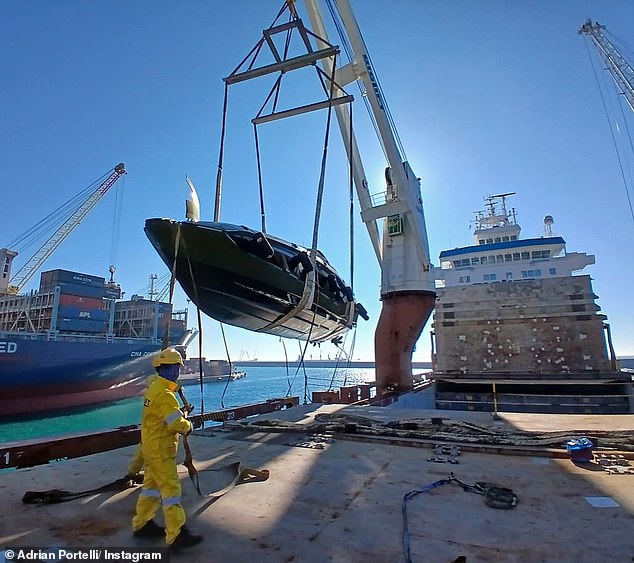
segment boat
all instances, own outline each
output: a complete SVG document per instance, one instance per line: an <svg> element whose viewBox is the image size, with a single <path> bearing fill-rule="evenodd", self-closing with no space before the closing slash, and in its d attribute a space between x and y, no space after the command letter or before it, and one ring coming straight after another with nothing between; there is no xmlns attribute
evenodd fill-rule
<svg viewBox="0 0 634 563"><path fill-rule="evenodd" d="M203 384L233 381L246 377L247 373L243 371L234 370L226 375L209 375L205 374L203 377ZM194 385L200 383L200 373L184 373L179 376L178 382L182 385Z"/></svg>
<svg viewBox="0 0 634 563"><path fill-rule="evenodd" d="M200 383L200 367L202 362L203 383L226 382L244 378L248 375L245 371L239 370L229 362L225 360L215 359L208 360L204 358L191 357L186 359L182 370L178 380L182 385L191 385Z"/></svg>
<svg viewBox="0 0 634 563"><path fill-rule="evenodd" d="M621 414L630 412L629 398L632 383L626 373L618 370L607 319L596 302L590 275L579 273L587 266L595 263L595 256L584 253L567 251L565 239L552 233L553 217L547 214L544 219L544 236L522 239L514 208L507 211L506 200L515 193L505 193L486 197L486 210L476 213L474 244L440 252L441 267L435 270L437 301L434 315L432 363L436 382L436 404L438 408L481 410L494 410L495 404L506 411Z"/></svg>
<svg viewBox="0 0 634 563"><path fill-rule="evenodd" d="M187 311L173 311L171 304L150 300L134 294L130 300L123 300L120 286L104 278L66 270L42 271L39 290L20 295L0 294L0 383L3 391L0 400L1 417L39 413L44 411L79 407L136 396L143 392L147 376L154 372L148 356L162 348L162 341L167 329L170 344L178 346L183 353L196 333L187 328Z"/></svg>
<svg viewBox="0 0 634 563"><path fill-rule="evenodd" d="M190 299L207 315L221 322L253 331L316 342L322 342L339 338L356 323L359 316L367 320L367 312L355 299L352 291L318 250L313 253L302 246L238 225L220 222L188 221L181 222L164 218L152 218L145 221L145 233L158 253Z"/></svg>

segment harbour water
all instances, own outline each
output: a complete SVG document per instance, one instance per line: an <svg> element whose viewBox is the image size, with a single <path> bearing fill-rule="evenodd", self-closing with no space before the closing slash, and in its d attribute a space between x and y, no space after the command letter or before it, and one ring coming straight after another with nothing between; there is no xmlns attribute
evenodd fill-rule
<svg viewBox="0 0 634 563"><path fill-rule="evenodd" d="M189 402L195 406L195 413L199 412L203 401L205 412L263 401L272 397L299 396L300 403L309 402L313 391L337 389L341 386L375 380L375 368L325 368L247 367L247 377L228 382L205 383L202 396L199 385L188 385L183 388ZM137 397L79 410L67 411L52 411L43 416L29 416L4 422L0 417L0 444L13 441L42 438L64 434L97 431L140 423L141 398Z"/></svg>

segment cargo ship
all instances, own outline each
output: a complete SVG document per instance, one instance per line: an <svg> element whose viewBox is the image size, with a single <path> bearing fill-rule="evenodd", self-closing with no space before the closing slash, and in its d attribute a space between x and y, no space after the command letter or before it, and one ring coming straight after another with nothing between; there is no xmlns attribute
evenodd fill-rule
<svg viewBox="0 0 634 563"><path fill-rule="evenodd" d="M436 389L436 408L446 409L521 412L552 412L572 414L628 414L633 412L632 381L627 373L619 370L607 317L600 312L590 275L580 273L584 268L595 263L595 256L581 252L568 252L564 238L552 234L553 216L546 215L543 222L544 236L523 239L514 208L508 211L506 201L514 192L485 197L486 211L476 212L474 244L441 251L440 256L441 267L436 269L437 299L433 322L433 344L432 359Z"/></svg>
<svg viewBox="0 0 634 563"><path fill-rule="evenodd" d="M43 411L79 407L136 396L142 393L147 376L153 372L148 356L160 349L166 332L170 343L184 351L195 335L187 326L187 310L175 311L169 303L155 301L136 295L125 301L120 286L101 277L59 269L42 272L38 290L18 295L0 294L0 385L2 389L0 400L0 417L39 413Z"/></svg>

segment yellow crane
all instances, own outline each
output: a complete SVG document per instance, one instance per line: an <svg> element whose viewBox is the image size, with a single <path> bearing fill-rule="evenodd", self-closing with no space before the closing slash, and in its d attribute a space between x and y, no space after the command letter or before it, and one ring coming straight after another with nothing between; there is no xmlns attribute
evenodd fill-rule
<svg viewBox="0 0 634 563"><path fill-rule="evenodd" d="M11 263L18 253L14 250L7 248L0 248L0 262L1 266L0 283L0 293L18 294L21 290L47 259L117 181L126 173L124 163L118 163L104 180L100 182L96 188L88 194L70 216L63 223L18 271L15 275L11 276Z"/></svg>

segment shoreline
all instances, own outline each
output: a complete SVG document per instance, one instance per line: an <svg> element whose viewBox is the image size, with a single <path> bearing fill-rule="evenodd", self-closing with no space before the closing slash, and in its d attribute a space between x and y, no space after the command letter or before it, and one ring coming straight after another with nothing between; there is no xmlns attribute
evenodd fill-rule
<svg viewBox="0 0 634 563"><path fill-rule="evenodd" d="M327 368L333 367L350 368L375 368L375 361L352 361L320 360L304 360L303 365L308 368L310 367ZM232 365L239 367L287 367L296 367L301 364L296 360L287 362L274 360L265 361L251 360L239 361L232 362ZM427 369L431 370L431 362L426 362L416 361L412 363L412 367L418 369Z"/></svg>

